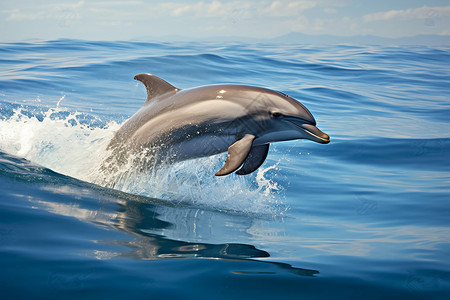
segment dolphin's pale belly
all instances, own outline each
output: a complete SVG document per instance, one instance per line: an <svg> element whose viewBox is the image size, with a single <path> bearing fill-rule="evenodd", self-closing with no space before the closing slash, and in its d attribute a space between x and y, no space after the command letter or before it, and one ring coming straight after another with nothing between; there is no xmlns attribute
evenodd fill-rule
<svg viewBox="0 0 450 300"><path fill-rule="evenodd" d="M226 152L230 144L234 143L237 139L233 136L222 136L207 135L203 136L198 136L194 138L181 142L172 145L167 154L171 157L171 160L176 161L181 161L200 157L204 157L214 155L219 153Z"/></svg>

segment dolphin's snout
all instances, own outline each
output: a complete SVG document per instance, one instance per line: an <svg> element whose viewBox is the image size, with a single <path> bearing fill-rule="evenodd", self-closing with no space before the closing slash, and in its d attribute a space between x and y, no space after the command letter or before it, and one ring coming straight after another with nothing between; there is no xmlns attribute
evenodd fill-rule
<svg viewBox="0 0 450 300"><path fill-rule="evenodd" d="M312 141L323 144L326 144L330 142L330 137L325 133L315 126L315 122L307 122L309 121L302 118L288 117L290 118L286 118L286 120L293 124L303 132L307 133L307 136L303 137Z"/></svg>
<svg viewBox="0 0 450 300"><path fill-rule="evenodd" d="M302 124L302 126L301 126L306 132L310 134L310 140L323 144L327 144L330 142L330 138L329 135L328 135L320 130L320 129L313 125L307 124Z"/></svg>

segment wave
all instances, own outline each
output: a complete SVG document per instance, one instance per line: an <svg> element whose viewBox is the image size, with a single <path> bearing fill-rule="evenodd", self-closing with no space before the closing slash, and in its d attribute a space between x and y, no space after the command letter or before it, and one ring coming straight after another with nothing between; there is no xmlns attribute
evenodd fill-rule
<svg viewBox="0 0 450 300"><path fill-rule="evenodd" d="M314 153L350 163L436 170L446 170L445 164L440 163L440 157L448 156L448 98L443 91L449 81L448 64L449 51L445 49L357 46L346 45L334 46L292 45L291 46L201 43L94 42L70 40L2 44L2 76L0 80L0 106L1 124L0 149L76 178L133 193L159 197L177 202L187 202L214 207L262 211L276 202L283 202L283 180L277 182L273 178L278 174L275 168L282 157L272 152L269 158L275 158L274 163L269 161L255 174L245 177L229 176L224 179L215 178L212 174L224 159L223 155L172 165L155 173L143 174L126 170L114 178L104 178L98 172L98 166L105 155L104 149L121 123L141 106L145 99L145 88L131 79L136 73L149 72L158 75L180 88L217 83L238 83L269 87L286 93L304 103L315 116L320 128L332 136L332 144L319 148L304 142L302 149L314 149ZM65 109L57 106L63 97ZM28 106L11 105L15 101Z"/></svg>

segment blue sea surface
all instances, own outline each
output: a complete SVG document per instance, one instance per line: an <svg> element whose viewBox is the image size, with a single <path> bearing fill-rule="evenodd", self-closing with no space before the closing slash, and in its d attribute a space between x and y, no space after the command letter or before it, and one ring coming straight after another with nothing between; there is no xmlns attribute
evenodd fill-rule
<svg viewBox="0 0 450 300"><path fill-rule="evenodd" d="M450 299L450 48L418 46L294 45L228 43L98 42L75 40L0 43L0 299L312 299ZM331 143L326 145L300 140L272 144L267 160L258 171L246 176L215 177L227 155L221 155L178 163L148 174L126 173L113 185L101 183L97 166L104 157L107 144L122 123L138 110L146 98L145 88L133 78L135 74L154 73L180 89L219 83L234 83L266 87L283 92L302 102L315 116L319 128L331 136Z"/></svg>

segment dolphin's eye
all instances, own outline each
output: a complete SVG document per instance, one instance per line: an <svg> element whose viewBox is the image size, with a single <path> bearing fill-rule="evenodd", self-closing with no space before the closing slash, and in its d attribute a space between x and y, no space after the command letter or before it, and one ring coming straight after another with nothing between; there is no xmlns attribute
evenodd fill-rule
<svg viewBox="0 0 450 300"><path fill-rule="evenodd" d="M273 112L272 115L273 118L278 118L282 116L282 114L278 112Z"/></svg>

